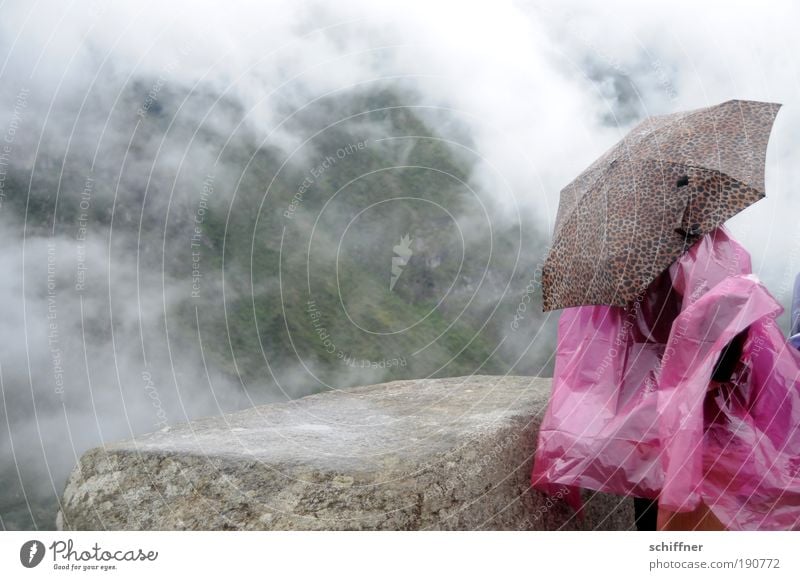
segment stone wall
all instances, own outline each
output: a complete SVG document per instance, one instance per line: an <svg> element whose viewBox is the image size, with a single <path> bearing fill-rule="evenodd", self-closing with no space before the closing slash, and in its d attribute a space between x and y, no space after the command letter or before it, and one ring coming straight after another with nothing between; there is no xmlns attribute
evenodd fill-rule
<svg viewBox="0 0 800 580"><path fill-rule="evenodd" d="M86 452L68 479L58 519L58 529L171 530L241 529L246 530L483 530L632 529L633 513L630 499L586 492L586 516L582 521L557 497L548 497L528 488L537 429L547 401L551 380L528 377L475 376L452 378L399 381L324 393L179 425Z"/></svg>

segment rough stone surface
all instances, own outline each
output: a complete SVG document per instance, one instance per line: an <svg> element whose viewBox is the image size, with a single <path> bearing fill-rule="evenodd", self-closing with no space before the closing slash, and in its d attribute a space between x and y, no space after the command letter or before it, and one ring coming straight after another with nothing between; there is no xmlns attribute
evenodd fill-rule
<svg viewBox="0 0 800 580"><path fill-rule="evenodd" d="M394 530L633 529L632 501L612 495L586 493L586 518L581 520L562 502L529 489L529 479L537 429L547 401L551 380L528 377L473 376L452 378L398 381L320 394L285 403L266 405L222 416L194 421L85 452L67 481L58 518L58 529L170 530L265 529Z"/></svg>

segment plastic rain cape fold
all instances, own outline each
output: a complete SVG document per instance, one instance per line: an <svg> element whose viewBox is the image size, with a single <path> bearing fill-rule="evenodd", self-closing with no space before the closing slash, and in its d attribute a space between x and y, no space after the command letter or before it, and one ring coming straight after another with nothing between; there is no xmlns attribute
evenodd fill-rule
<svg viewBox="0 0 800 580"><path fill-rule="evenodd" d="M703 501L729 530L800 530L800 353L790 346L774 320L783 309L751 272L750 254L720 227L697 242L650 285L647 291L626 307L588 306L565 309L560 317L552 395L540 428L532 475L533 487L551 493L568 488L567 500L578 510L582 509L579 488L657 499L660 507L679 512L692 511ZM743 331L741 352L727 382L711 382L715 365L726 345Z"/></svg>

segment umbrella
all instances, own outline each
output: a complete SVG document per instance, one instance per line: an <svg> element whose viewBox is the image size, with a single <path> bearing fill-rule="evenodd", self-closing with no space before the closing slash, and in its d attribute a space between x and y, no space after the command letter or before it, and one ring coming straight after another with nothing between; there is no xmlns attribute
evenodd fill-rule
<svg viewBox="0 0 800 580"><path fill-rule="evenodd" d="M592 304L624 306L643 292L653 280L698 240L734 215L765 196L764 171L767 143L780 104L739 100L732 100L711 107L647 118L561 191L552 244L542 268L543 311Z"/></svg>

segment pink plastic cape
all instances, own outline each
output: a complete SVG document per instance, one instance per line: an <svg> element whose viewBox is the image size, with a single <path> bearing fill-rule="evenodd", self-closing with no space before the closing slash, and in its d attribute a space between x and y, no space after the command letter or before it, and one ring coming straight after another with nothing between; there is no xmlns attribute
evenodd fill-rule
<svg viewBox="0 0 800 580"><path fill-rule="evenodd" d="M696 243L628 307L588 306L566 309L560 317L552 395L540 429L532 476L533 487L551 493L568 488L567 500L579 511L581 507L579 488L658 499L660 507L681 512L694 510L702 500L728 529L800 530L800 353L789 345L774 320L783 309L752 273L749 254L720 227ZM746 330L739 358L727 383L711 383L711 377L722 350L741 332Z"/></svg>

